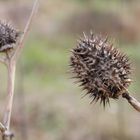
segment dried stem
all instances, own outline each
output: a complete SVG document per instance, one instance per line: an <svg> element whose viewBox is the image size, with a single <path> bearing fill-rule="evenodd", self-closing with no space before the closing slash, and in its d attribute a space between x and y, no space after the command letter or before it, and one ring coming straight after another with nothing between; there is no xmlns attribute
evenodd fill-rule
<svg viewBox="0 0 140 140"><path fill-rule="evenodd" d="M24 29L24 32L17 46L18 46L14 53L12 57L12 59L16 59L17 57L17 55L19 55L22 48L23 48L23 44L28 32L32 22L32 20L37 10L38 2L38 0L35 0L31 13L26 25Z"/></svg>
<svg viewBox="0 0 140 140"><path fill-rule="evenodd" d="M7 91L8 93L7 98L6 111L5 109L4 120L3 125L5 126L5 130L3 134L3 140L12 139L13 135L10 131L10 123L12 108L13 102L14 90L15 76L16 62L14 61L9 60L11 59L7 59L7 63L5 64L7 64L8 74L8 80Z"/></svg>
<svg viewBox="0 0 140 140"><path fill-rule="evenodd" d="M0 121L0 129L3 133L6 129L5 127Z"/></svg>
<svg viewBox="0 0 140 140"><path fill-rule="evenodd" d="M139 112L140 112L140 102L138 101L133 97L128 94L130 93L123 93L122 96L123 98L127 99L127 100L133 108Z"/></svg>
<svg viewBox="0 0 140 140"><path fill-rule="evenodd" d="M20 40L18 44L17 43L17 48L11 57L8 53L7 51L6 58L6 59L1 58L0 61L1 62L5 64L6 64L8 71L8 81L7 90L8 94L7 97L7 101L6 108L4 116L4 123L0 125L0 129L2 133L2 140L11 140L13 136L13 135L10 131L10 124L12 109L13 101L14 91L15 75L16 65L17 59L17 55L19 55L21 50L23 47L23 45L25 38L26 37L28 32L33 18L36 12L38 1L39 0L35 0L30 16L25 27L23 35L22 35Z"/></svg>
<svg viewBox="0 0 140 140"><path fill-rule="evenodd" d="M16 65L15 61L8 60L10 61L7 62L8 76L8 84L7 88L8 96L8 100L5 113L4 118L4 125L9 132L10 125L10 121L12 108L13 101L14 89L15 73Z"/></svg>

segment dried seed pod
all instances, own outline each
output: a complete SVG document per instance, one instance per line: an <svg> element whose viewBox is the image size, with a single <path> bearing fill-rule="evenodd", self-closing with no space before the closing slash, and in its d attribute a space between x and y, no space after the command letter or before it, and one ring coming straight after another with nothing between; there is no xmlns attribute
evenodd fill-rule
<svg viewBox="0 0 140 140"><path fill-rule="evenodd" d="M13 28L11 25L4 22L0 21L0 52L5 52L9 50L14 48L15 45L20 34L20 32Z"/></svg>
<svg viewBox="0 0 140 140"><path fill-rule="evenodd" d="M128 58L117 49L115 48L107 42L107 39L104 39L100 36L96 36L91 33L89 37L85 35L84 34L84 38L80 39L80 41L78 41L77 47L72 50L72 54L70 60L70 62L71 70L74 75L74 77L78 79L78 81L84 90L86 90L90 97L94 97L92 101L98 101L100 98L100 102L105 106L106 103L109 103L109 98L118 99L119 96L123 94L125 90L129 85L131 81L130 76L131 72L130 65Z"/></svg>

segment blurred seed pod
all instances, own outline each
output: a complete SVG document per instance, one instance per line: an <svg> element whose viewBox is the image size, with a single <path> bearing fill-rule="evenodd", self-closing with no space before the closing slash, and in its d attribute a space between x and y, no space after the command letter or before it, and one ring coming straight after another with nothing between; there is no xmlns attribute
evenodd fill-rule
<svg viewBox="0 0 140 140"><path fill-rule="evenodd" d="M14 48L18 38L21 33L15 29L9 24L5 22L0 21L0 52L5 52Z"/></svg>
<svg viewBox="0 0 140 140"><path fill-rule="evenodd" d="M74 79L75 77L78 81L83 90L86 90L87 94L91 97L93 97L92 102L100 100L100 103L103 103L104 107L108 102L109 104L109 98L118 99L120 95L124 93L126 88L130 85L131 81L130 77L131 71L129 60L127 56L125 55L108 43L108 38L104 39L101 35L97 36L92 33L90 33L89 37L84 34L84 37L78 41L77 47L72 50L72 54L70 58L70 63L71 71L74 75Z"/></svg>

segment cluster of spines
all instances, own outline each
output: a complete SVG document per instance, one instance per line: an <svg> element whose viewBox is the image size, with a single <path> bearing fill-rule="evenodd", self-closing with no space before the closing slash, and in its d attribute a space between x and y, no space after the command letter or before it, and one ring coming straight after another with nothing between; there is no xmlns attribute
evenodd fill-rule
<svg viewBox="0 0 140 140"><path fill-rule="evenodd" d="M108 43L108 39L103 39L102 36L95 36L92 32L89 37L84 34L84 38L80 39L80 41L78 41L77 47L72 50L72 55L70 59L70 62L71 70L74 74L74 78L78 79L78 81L84 90L86 90L90 97L93 97L92 102L94 101L98 101L100 98L100 102L105 106L106 103L109 103L109 98L117 99L124 91L129 85L131 81L130 78L131 69L130 68L130 64L128 59L125 55Z"/></svg>
<svg viewBox="0 0 140 140"><path fill-rule="evenodd" d="M4 21L0 21L0 52L7 52L5 51L13 49L15 45L20 34L20 32L13 28L11 24L7 23Z"/></svg>

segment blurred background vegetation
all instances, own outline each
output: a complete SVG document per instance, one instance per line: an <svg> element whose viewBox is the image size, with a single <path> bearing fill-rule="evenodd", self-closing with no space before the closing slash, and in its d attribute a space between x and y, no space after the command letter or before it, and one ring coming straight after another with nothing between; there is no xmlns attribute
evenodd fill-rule
<svg viewBox="0 0 140 140"><path fill-rule="evenodd" d="M94 140L140 140L140 118L139 113L130 107L124 99L122 99L115 101L111 101L110 105L105 109L98 104L88 104L92 100L87 97L80 99L84 94L71 78L70 80L71 75L68 72L69 66L68 68L70 54L69 50L76 46L76 40L81 36L83 31L88 34L91 29L96 33L101 33L110 37L110 42L128 55L132 63L132 68L133 72L132 76L133 82L130 87L129 90L131 94L140 100L140 35L140 0L40 0L39 9L25 44L25 47L18 62L16 80L16 86L12 118L12 127L15 134L16 135L15 140ZM28 18L32 6L33 0L0 0L0 18L9 21L19 29L23 31L24 26ZM6 70L3 65L0 65L0 118L2 121L6 95Z"/></svg>

